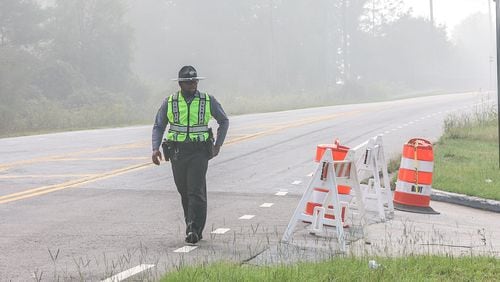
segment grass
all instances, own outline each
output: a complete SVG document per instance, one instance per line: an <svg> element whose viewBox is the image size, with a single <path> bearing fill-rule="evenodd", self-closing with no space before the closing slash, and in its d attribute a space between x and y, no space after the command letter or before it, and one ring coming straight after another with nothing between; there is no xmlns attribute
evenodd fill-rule
<svg viewBox="0 0 500 282"><path fill-rule="evenodd" d="M171 281L496 281L500 275L500 262L497 258L486 257L414 256L397 258L370 258L364 257L358 258L352 257L340 258L318 263L303 263L291 265L267 266L260 266L242 265L231 263L220 263L203 266L183 268L176 272L166 274L160 281L164 282ZM369 260L375 260L380 266L374 270L368 267Z"/></svg>
<svg viewBox="0 0 500 282"><path fill-rule="evenodd" d="M498 126L497 128L498 115L494 108L486 108L478 110L472 114L464 114L460 116L449 116L445 121L445 130L443 135L434 147L434 162L433 187L441 190L496 200L500 200L500 172L498 154Z"/></svg>

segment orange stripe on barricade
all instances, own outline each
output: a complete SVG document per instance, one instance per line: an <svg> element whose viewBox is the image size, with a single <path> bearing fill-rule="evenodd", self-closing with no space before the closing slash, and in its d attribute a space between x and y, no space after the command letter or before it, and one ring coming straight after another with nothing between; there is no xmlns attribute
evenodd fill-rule
<svg viewBox="0 0 500 282"><path fill-rule="evenodd" d="M312 215L315 207L322 207L322 203L323 203L325 198L329 191L328 189L322 188L313 188L312 201L306 203L306 207L304 213L308 215ZM351 187L347 186L338 185L339 194L349 194ZM341 205L341 221L344 222L345 220L345 216L346 206ZM335 219L335 215L325 212L324 218ZM328 205L328 209L333 209L333 205ZM341 193L346 191L349 193ZM303 221L309 223L311 221ZM344 228L348 226L344 224Z"/></svg>
<svg viewBox="0 0 500 282"><path fill-rule="evenodd" d="M429 207L430 201L430 196L426 195L415 194L409 193L403 193L398 191L394 191L394 202L399 204L412 206L425 207Z"/></svg>
<svg viewBox="0 0 500 282"><path fill-rule="evenodd" d="M398 178L399 180L407 182L416 184L431 185L432 183L432 172L426 172L418 171L401 168L399 169ZM418 178L418 182L417 184L417 180Z"/></svg>
<svg viewBox="0 0 500 282"><path fill-rule="evenodd" d="M315 157L315 161L318 162L320 161L326 149L331 149L332 155L333 160L344 160L345 156L346 156L348 151L349 151L349 147L341 145L340 144L338 140L334 140L334 144L321 144L317 145L317 148Z"/></svg>
<svg viewBox="0 0 500 282"><path fill-rule="evenodd" d="M340 194L342 194L349 195L351 191L351 187L349 186L342 185L338 185L337 187L339 195Z"/></svg>
<svg viewBox="0 0 500 282"><path fill-rule="evenodd" d="M319 162L323 156L324 152L328 149L331 149L333 161L339 161L344 160L350 148L346 146L340 144L339 140L335 140L333 144L321 144L317 145L315 160L317 162ZM350 163L334 163L334 166L336 177L350 177L351 165ZM350 194L351 190L351 186L338 185L337 189L339 194ZM313 188L319 191L323 188ZM328 192L327 190L322 192ZM314 191L313 196L314 198ZM311 208L314 209L314 207Z"/></svg>

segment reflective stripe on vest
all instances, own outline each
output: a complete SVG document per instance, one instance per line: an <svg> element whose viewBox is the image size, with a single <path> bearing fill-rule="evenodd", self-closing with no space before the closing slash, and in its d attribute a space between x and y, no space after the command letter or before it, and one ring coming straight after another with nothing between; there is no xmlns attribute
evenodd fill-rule
<svg viewBox="0 0 500 282"><path fill-rule="evenodd" d="M167 140L181 142L186 141L188 136L191 141L204 141L208 140L208 124L211 117L210 106L210 97L204 93L200 93L194 97L192 101L188 104L184 99L185 98L178 92L170 96L168 102L167 117L170 124L169 129L165 137Z"/></svg>
<svg viewBox="0 0 500 282"><path fill-rule="evenodd" d="M206 132L208 131L208 126L206 125L202 125L200 126L194 126L189 128L189 132L193 133ZM169 130L174 131L178 133L187 133L187 126L183 126L171 125L169 128Z"/></svg>

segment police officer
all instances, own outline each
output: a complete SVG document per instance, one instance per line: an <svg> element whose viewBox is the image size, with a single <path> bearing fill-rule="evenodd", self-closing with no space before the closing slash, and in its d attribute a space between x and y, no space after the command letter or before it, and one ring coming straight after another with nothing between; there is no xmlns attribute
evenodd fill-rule
<svg viewBox="0 0 500 282"><path fill-rule="evenodd" d="M206 175L209 159L217 156L224 141L229 125L229 121L222 107L213 96L197 91L198 81L203 78L197 76L197 72L193 66L184 66L179 71L177 80L181 89L165 99L157 113L152 132L152 162L159 166L162 155L159 149L162 142L162 137L168 123L170 125L162 144L165 160L171 160L174 181L181 198L186 226L186 243L195 244L201 239L206 220L207 206L206 183ZM217 134L214 142L208 123L212 116L216 118L218 125Z"/></svg>

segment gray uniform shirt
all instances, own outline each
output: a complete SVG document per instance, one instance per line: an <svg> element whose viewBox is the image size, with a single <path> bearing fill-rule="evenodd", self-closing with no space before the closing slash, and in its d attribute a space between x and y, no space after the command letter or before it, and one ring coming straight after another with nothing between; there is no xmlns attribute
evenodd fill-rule
<svg viewBox="0 0 500 282"><path fill-rule="evenodd" d="M164 100L156 115L155 121L152 132L152 150L159 150L167 124L169 123L167 116L168 104L168 97L164 99ZM229 125L229 121L221 105L213 96L209 95L210 97L210 106L211 114L216 120L218 124L217 134L215 144L216 145L222 146L228 130ZM199 97L199 91L196 91L195 95L188 98L186 98L186 102L190 103L194 97L194 96Z"/></svg>

